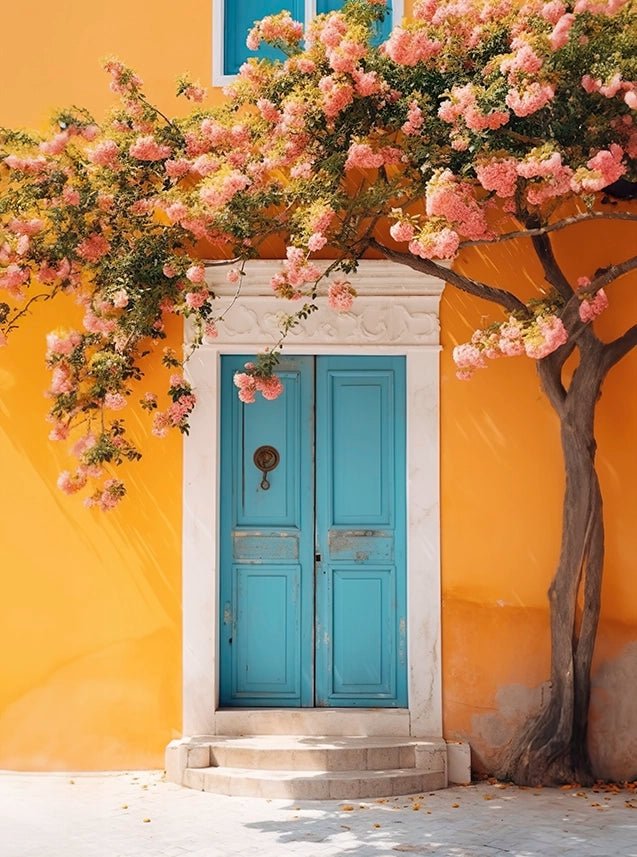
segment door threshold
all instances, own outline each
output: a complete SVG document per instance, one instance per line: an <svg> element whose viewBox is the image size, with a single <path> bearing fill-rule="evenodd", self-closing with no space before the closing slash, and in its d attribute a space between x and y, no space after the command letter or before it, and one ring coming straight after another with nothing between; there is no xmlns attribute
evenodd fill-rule
<svg viewBox="0 0 637 857"><path fill-rule="evenodd" d="M363 708L307 708L303 709L279 708L231 708L217 710L214 715L214 735L285 735L336 736L387 736L406 737L410 735L410 715L408 709Z"/></svg>

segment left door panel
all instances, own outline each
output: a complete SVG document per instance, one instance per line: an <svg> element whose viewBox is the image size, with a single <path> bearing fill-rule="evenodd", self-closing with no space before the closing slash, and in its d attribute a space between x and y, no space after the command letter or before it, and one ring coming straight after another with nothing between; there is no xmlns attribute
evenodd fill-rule
<svg viewBox="0 0 637 857"><path fill-rule="evenodd" d="M284 393L272 403L258 396L254 404L241 404L232 381L235 372L243 370L247 356L222 357L221 470L220 515L221 547L220 563L221 649L220 703L224 706L313 706L313 589L314 585L313 540L314 521L313 444L314 363L311 357L284 358L277 372L284 385ZM263 446L273 447L280 457L277 466L267 474L267 484L254 461L255 451Z"/></svg>

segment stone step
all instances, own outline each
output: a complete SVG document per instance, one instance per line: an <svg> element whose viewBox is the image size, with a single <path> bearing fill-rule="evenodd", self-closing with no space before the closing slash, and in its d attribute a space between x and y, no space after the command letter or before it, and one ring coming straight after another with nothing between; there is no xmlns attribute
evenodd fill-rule
<svg viewBox="0 0 637 857"><path fill-rule="evenodd" d="M217 767L187 768L183 775L183 785L194 789L232 796L275 798L287 798L297 800L319 800L330 799L353 800L410 794L444 788L447 784L445 772L432 772L413 768L405 769L328 771L276 770L263 770Z"/></svg>
<svg viewBox="0 0 637 857"><path fill-rule="evenodd" d="M248 737L218 736L193 739L189 742L185 766L189 768L217 767L275 771L355 771L408 769L417 768L433 772L444 772L446 768L446 743L441 739L430 740L387 737L351 737L263 736Z"/></svg>

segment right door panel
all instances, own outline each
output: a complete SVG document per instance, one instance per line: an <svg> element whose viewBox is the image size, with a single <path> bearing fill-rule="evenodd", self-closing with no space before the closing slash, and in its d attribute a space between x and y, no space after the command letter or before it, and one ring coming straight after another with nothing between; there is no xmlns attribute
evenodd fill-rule
<svg viewBox="0 0 637 857"><path fill-rule="evenodd" d="M405 358L383 357L321 357L317 359L316 398L316 517L317 521L316 612L316 706L405 707L406 703L405 489Z"/></svg>

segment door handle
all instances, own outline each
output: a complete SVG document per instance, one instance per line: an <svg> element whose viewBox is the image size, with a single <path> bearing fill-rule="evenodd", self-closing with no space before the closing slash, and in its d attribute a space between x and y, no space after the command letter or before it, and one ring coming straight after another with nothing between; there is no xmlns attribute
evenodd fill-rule
<svg viewBox="0 0 637 857"><path fill-rule="evenodd" d="M269 490L270 486L268 476L269 472L273 470L278 466L280 459L279 453L273 446L265 445L259 447L254 453L253 458L254 464L262 473L262 479L260 484L261 490Z"/></svg>

